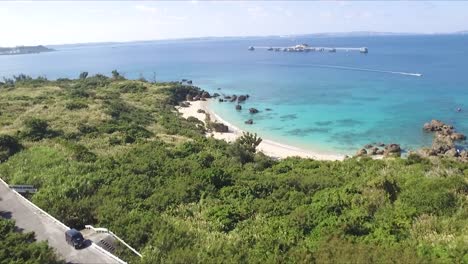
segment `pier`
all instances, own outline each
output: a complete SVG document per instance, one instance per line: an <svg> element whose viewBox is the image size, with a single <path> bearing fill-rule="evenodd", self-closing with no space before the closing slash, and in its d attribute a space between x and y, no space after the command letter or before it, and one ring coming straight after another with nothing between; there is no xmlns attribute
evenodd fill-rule
<svg viewBox="0 0 468 264"><path fill-rule="evenodd" d="M302 44L293 46L288 47L260 46L250 46L247 50L253 51L257 49L265 49L269 51L273 51L280 52L278 51L289 52L338 52L336 51L345 52L359 52L365 54L369 53L368 52L368 48L366 47L316 47L310 46L307 44Z"/></svg>

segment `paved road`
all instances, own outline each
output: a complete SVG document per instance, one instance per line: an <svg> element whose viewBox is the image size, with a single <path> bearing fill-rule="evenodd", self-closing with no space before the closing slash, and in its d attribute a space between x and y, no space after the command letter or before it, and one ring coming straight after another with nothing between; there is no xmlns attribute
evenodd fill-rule
<svg viewBox="0 0 468 264"><path fill-rule="evenodd" d="M47 240L49 245L54 248L59 255L69 263L85 263L89 264L112 263L118 263L116 260L97 249L95 245L87 247L83 249L77 250L66 243L64 232L68 229L63 225L56 222L51 218L44 214L22 199L0 181L0 212L5 215L10 217L16 221L16 226L26 231L30 231L35 232L37 241Z"/></svg>

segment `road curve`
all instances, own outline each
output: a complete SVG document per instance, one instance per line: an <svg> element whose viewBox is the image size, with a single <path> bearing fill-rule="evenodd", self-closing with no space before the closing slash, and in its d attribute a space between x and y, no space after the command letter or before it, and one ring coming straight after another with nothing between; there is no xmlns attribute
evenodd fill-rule
<svg viewBox="0 0 468 264"><path fill-rule="evenodd" d="M0 212L10 218L15 220L17 227L29 232L34 232L38 241L47 241L50 246L55 249L56 253L68 263L101 264L119 263L119 261L111 256L100 250L95 244L79 250L75 249L66 243L64 234L67 229L67 227L61 223L57 222L52 218L45 214L23 199L17 193L13 192L0 178Z"/></svg>

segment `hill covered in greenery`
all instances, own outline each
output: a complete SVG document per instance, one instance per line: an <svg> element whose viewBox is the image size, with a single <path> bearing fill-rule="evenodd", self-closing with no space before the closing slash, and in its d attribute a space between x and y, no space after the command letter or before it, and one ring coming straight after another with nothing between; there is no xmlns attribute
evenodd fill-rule
<svg viewBox="0 0 468 264"><path fill-rule="evenodd" d="M189 94L199 92L198 88L177 83L150 83L144 80L130 81L114 72L112 78L101 75L89 77L84 72L77 80L61 79L52 81L21 76L0 83L0 159L0 176L11 184L34 184L40 190L32 197L32 201L68 225L79 228L87 224L110 229L143 254L142 260L122 248L116 253L132 263L428 263L468 263L468 206L468 164L441 158L427 159L412 155L406 159L395 158L380 160L367 158L327 161L293 158L277 161L255 151L254 138L251 134L232 144L206 137L203 123L193 118L183 119L173 108Z"/></svg>

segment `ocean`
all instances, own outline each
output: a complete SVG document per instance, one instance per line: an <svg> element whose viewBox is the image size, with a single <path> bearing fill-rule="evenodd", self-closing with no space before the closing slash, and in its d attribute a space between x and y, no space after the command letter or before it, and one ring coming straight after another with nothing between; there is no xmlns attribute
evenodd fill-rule
<svg viewBox="0 0 468 264"><path fill-rule="evenodd" d="M236 111L234 103L210 102L210 108L224 119L241 129L257 133L264 138L302 148L331 153L352 154L365 144L377 142L401 144L406 151L430 145L433 137L421 130L424 123L436 118L454 125L459 132L468 134L468 35L444 35L422 36L376 36L342 37L317 36L297 37L223 38L84 45L56 46L57 52L10 56L0 56L0 77L9 77L21 73L53 79L63 77L75 78L83 71L109 75L112 70L116 69L128 78L144 77L151 81L166 81L191 79L195 85L209 91L227 95L236 94L249 94L250 98L242 105L243 111ZM307 42L311 46L352 47L369 47L369 53L349 52L275 52L264 50L247 51L248 46L290 46ZM251 106L261 111L253 115L248 112ZM255 122L252 126L243 123L250 117ZM405 73L421 73L420 77ZM458 107L462 108L461 112L455 111Z"/></svg>

